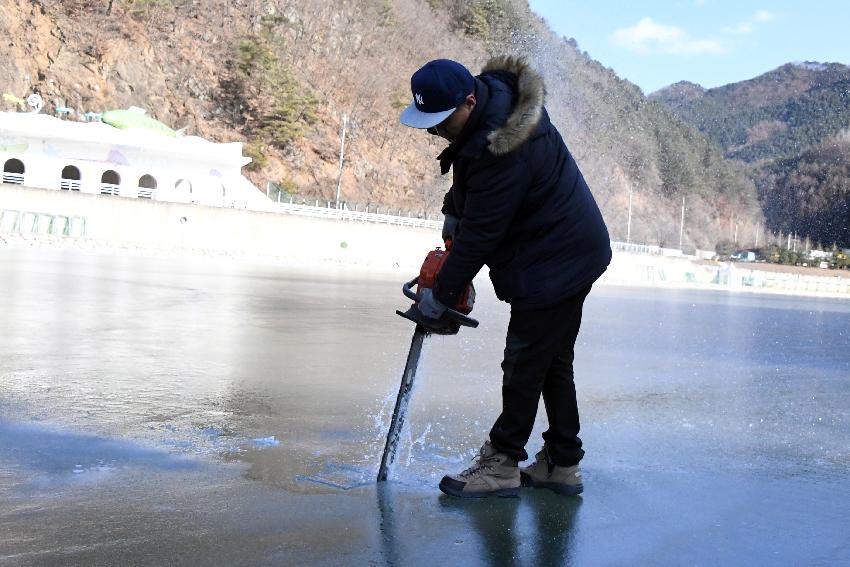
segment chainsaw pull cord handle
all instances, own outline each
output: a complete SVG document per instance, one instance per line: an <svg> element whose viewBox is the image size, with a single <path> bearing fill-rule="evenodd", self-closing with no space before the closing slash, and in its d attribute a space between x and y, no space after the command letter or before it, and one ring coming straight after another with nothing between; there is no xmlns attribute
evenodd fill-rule
<svg viewBox="0 0 850 567"><path fill-rule="evenodd" d="M447 316L461 325L474 328L478 327L479 323L478 321L451 308L447 308L445 314ZM412 289L418 282L419 277L418 276L403 285L403 294L407 297L415 302L419 302L419 297Z"/></svg>

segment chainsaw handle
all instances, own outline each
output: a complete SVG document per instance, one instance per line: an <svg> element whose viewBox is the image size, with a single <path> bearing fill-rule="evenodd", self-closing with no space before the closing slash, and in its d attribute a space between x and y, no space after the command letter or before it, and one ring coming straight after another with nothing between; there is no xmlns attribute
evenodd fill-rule
<svg viewBox="0 0 850 567"><path fill-rule="evenodd" d="M447 307L445 314L451 319L463 326L477 328L480 323L476 320L453 309ZM418 283L419 278L418 276L402 285L403 294L407 297L415 302L418 302L419 298L412 288Z"/></svg>
<svg viewBox="0 0 850 567"><path fill-rule="evenodd" d="M418 301L419 299L418 295L411 288L418 283L418 276L412 280L403 284L403 294L410 299L414 301Z"/></svg>

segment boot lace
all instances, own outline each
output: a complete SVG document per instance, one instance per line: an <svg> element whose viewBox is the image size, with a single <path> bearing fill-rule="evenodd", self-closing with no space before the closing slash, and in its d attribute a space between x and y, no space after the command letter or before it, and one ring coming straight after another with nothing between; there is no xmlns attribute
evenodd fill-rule
<svg viewBox="0 0 850 567"><path fill-rule="evenodd" d="M458 476L462 478L473 478L481 475L493 470L493 468L499 463L498 459L495 455L489 456L485 456L484 450L482 449L477 456L472 459L474 464L459 474Z"/></svg>

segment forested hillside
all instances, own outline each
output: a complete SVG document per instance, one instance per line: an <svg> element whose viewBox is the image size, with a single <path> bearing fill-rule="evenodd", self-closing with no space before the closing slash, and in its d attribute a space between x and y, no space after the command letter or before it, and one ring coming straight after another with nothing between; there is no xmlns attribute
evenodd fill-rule
<svg viewBox="0 0 850 567"><path fill-rule="evenodd" d="M709 247L729 236L731 224L753 227L762 220L754 185L741 166L723 159L722 152L697 130L583 53L573 40L556 36L529 8L525 0L343 0L335 3L304 0L0 0L0 33L9 40L0 45L0 90L20 97L36 90L48 100L48 111L60 105L76 108L76 114L137 105L171 126L216 140L243 140L254 162L250 176L262 188L269 179L299 198L333 198L337 184L340 128L347 118L346 156L341 185L344 200L435 213L450 181L440 176L434 158L443 148L438 139L398 125L398 112L409 102L409 75L424 62L441 56L457 59L476 72L491 55L509 53L526 55L543 74L547 84L547 106L595 192L614 238L625 239L630 191L633 196L632 241L678 246L680 206L686 200L685 247Z"/></svg>
<svg viewBox="0 0 850 567"><path fill-rule="evenodd" d="M652 94L650 98L663 104L679 117L695 126L724 150L727 157L749 163L751 175L757 180L762 205L770 231L795 232L816 242L850 246L850 219L848 215L847 138L846 130L850 125L850 67L835 63L807 63L787 64L753 79L708 90L690 83L678 83Z"/></svg>
<svg viewBox="0 0 850 567"><path fill-rule="evenodd" d="M680 83L653 93L650 97L668 106L676 115L697 128L725 150L727 157L749 162L798 155L802 148L815 146L850 125L850 67L840 64L798 63L785 65L753 79L708 90L689 83Z"/></svg>
<svg viewBox="0 0 850 567"><path fill-rule="evenodd" d="M769 222L779 230L807 236L827 249L836 244L845 247L850 246L850 133L846 131L834 138L805 152L797 157L777 160L766 166L759 183L766 216Z"/></svg>

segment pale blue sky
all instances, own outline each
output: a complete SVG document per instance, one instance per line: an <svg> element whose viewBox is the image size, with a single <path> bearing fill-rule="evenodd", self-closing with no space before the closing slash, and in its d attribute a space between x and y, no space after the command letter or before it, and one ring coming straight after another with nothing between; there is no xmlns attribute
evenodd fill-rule
<svg viewBox="0 0 850 567"><path fill-rule="evenodd" d="M647 94L677 81L688 80L709 88L752 78L788 62L807 61L850 63L850 0L811 0L807 2L788 0L762 1L740 0L674 0L626 1L530 0L531 8L545 18L557 34L575 38L580 49L622 77L640 86Z"/></svg>

